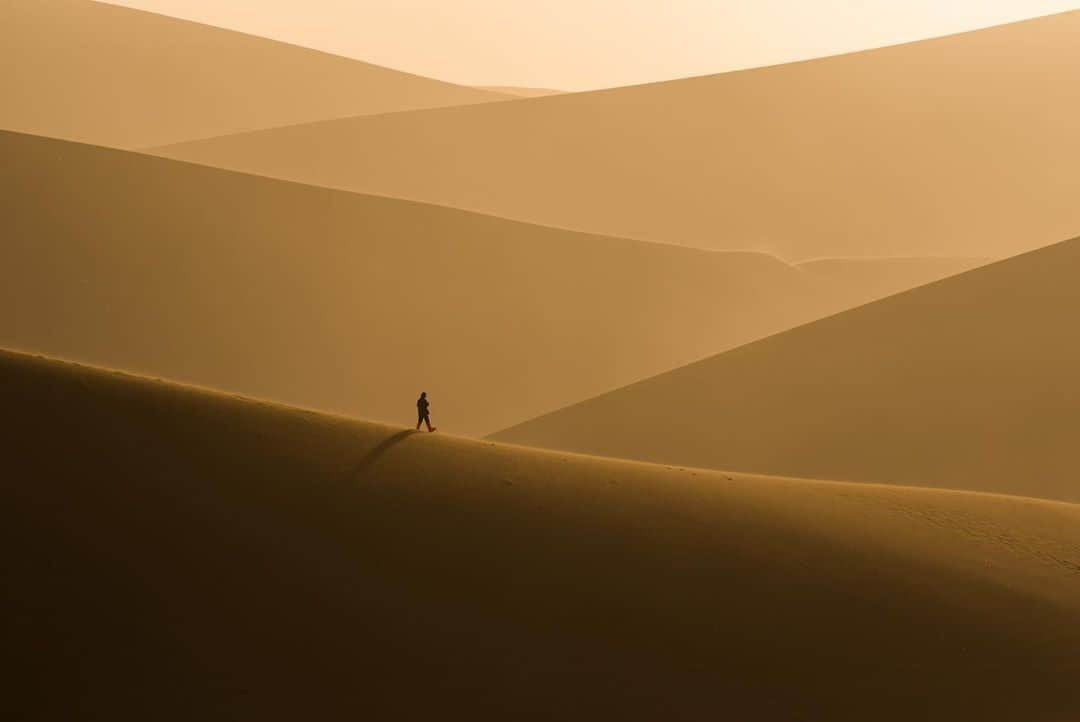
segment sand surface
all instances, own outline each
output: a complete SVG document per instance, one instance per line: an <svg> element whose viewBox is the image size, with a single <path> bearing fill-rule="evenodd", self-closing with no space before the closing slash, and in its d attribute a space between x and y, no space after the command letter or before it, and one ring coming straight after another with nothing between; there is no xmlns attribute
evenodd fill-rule
<svg viewBox="0 0 1080 722"><path fill-rule="evenodd" d="M252 36L85 0L0 0L0 434L0 661L6 662L0 719L24 722L186 720L744 720L756 722L1075 722L1080 716L1080 494L1074 453L1080 406L1080 238L970 271L983 263L1075 235L1080 224L1074 168L1080 160L1080 11L948 38L792 65L590 93L458 86ZM428 390L438 434L411 431L419 390Z"/></svg>
<svg viewBox="0 0 1080 722"><path fill-rule="evenodd" d="M1080 507L971 493L794 481L651 466L508 447L335 418L10 354L0 354L0 447L5 467L0 479L5 654L19 661L6 678L5 717L24 720L453 718L534 720L597 719L911 720L916 719L1062 721L1080 716Z"/></svg>
<svg viewBox="0 0 1080 722"><path fill-rule="evenodd" d="M960 35L814 61L634 87L506 103L335 121L223 138L159 150L164 155L318 184L432 202L562 227L711 248L769 251L791 261L840 256L940 256L1001 258L1072 237L1080 226L1075 168L1080 161L1080 42L1079 11Z"/></svg>
<svg viewBox="0 0 1080 722"><path fill-rule="evenodd" d="M458 434L484 434L874 298L866 284L821 283L813 276L764 254L711 252L568 232L419 204L308 187L130 153L0 132L4 165L0 172L0 343L300 404L409 424L420 390L431 393L434 420Z"/></svg>
<svg viewBox="0 0 1080 722"><path fill-rule="evenodd" d="M1080 240L1073 240L990 265L813 323L663 375L510 429L494 438L598 454L767 473L836 479L920 484L1080 501L1080 487L1075 466L1076 431L1080 414L1080 337L1073 331L1080 308Z"/></svg>
<svg viewBox="0 0 1080 722"><path fill-rule="evenodd" d="M0 85L0 128L126 148L184 141L258 129L334 118L507 99L511 96L433 80L250 35L88 0L5 0L0 5Z"/></svg>
<svg viewBox="0 0 1080 722"><path fill-rule="evenodd" d="M561 95L567 91L546 88L515 86L476 86L483 90L509 95L526 98L544 97L554 95Z"/></svg>
<svg viewBox="0 0 1080 722"><path fill-rule="evenodd" d="M953 276L989 263L992 259L978 258L967 258L927 257L923 258L824 258L801 263L796 266L809 274L822 284L864 296L867 302L905 291L915 287Z"/></svg>

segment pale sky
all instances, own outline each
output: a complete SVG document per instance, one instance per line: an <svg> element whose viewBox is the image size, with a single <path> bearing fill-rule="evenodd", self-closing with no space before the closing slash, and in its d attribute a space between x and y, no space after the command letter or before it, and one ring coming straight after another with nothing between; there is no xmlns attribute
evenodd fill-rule
<svg viewBox="0 0 1080 722"><path fill-rule="evenodd" d="M307 46L410 72L464 84L519 85L578 90L642 83L784 62L892 44L1080 8L1080 0L108 0L114 4L150 10Z"/></svg>

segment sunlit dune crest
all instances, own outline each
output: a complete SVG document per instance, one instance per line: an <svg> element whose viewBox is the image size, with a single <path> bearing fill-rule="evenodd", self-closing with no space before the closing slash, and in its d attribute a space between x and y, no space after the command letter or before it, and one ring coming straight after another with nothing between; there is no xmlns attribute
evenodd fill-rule
<svg viewBox="0 0 1080 722"><path fill-rule="evenodd" d="M477 86L484 90L515 96L524 97L543 97L562 94L566 91L545 88L541 88L514 86Z"/></svg>
<svg viewBox="0 0 1080 722"><path fill-rule="evenodd" d="M953 36L807 62L642 86L505 103L335 121L271 130L158 149L163 155L321 185L420 200L566 228L710 248L766 251L792 261L835 256L908 256L1003 257L1068 238L1080 227L1075 169L1080 161L1080 42L1080 11Z"/></svg>

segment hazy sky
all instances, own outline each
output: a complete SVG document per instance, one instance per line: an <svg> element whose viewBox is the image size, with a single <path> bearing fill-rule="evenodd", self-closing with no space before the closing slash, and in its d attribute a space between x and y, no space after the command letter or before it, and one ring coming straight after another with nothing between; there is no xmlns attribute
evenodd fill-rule
<svg viewBox="0 0 1080 722"><path fill-rule="evenodd" d="M540 86L575 90L655 81L826 55L972 29L1080 7L1080 0L109 0L113 3L155 11L309 46L424 75L466 84L505 84Z"/></svg>

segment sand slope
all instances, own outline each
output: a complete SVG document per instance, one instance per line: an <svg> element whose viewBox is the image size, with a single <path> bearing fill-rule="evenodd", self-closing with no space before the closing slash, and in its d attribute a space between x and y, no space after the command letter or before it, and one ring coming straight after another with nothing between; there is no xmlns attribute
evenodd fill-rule
<svg viewBox="0 0 1080 722"><path fill-rule="evenodd" d="M972 33L814 61L636 87L552 97L523 103L468 107L308 125L160 149L169 156L324 185L422 200L571 228L714 248L764 250L794 261L827 256L1004 256L1061 240L1080 227L1075 167L1080 158L1080 42L1080 11Z"/></svg>
<svg viewBox="0 0 1080 722"><path fill-rule="evenodd" d="M589 401L498 434L497 439L618 456L808 477L934 485L1080 501L1075 461L1075 432L1080 414L1080 339L1073 331L1080 308L1080 240L1073 240L982 268L810 324Z"/></svg>
<svg viewBox="0 0 1080 722"><path fill-rule="evenodd" d="M925 258L824 258L797 264L797 267L809 274L822 284L851 295L865 298L867 302L898 293L961 273L989 263L990 259L970 258L929 257Z"/></svg>
<svg viewBox="0 0 1080 722"><path fill-rule="evenodd" d="M1068 505L966 493L791 481L679 470L503 447L322 416L3 353L0 357L0 444L6 471L0 476L5 652L19 660L3 703L13 719L297 719L392 718L701 720L721 716L759 720L1066 720L1080 715L1080 508Z"/></svg>
<svg viewBox="0 0 1080 722"><path fill-rule="evenodd" d="M567 91L546 88L515 86L475 86L485 90L525 98L545 97L547 96L564 94Z"/></svg>
<svg viewBox="0 0 1080 722"><path fill-rule="evenodd" d="M283 125L350 116L497 100L508 96L432 80L336 56L218 28L86 0L5 0L0 6L0 61L6 68L0 75L0 128L121 147L135 147L188 140Z"/></svg>
<svg viewBox="0 0 1080 722"><path fill-rule="evenodd" d="M408 423L419 391L431 393L435 421L455 433L484 434L867 300L866 290L829 283L763 254L707 252L557 230L413 203L312 188L135 154L0 132L0 234L0 343L291 402Z"/></svg>

